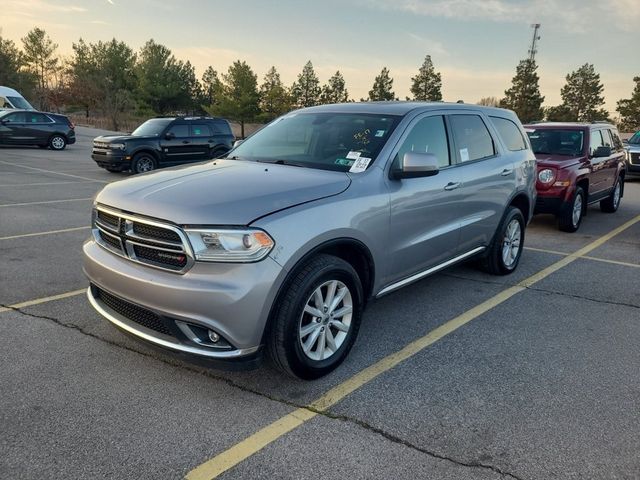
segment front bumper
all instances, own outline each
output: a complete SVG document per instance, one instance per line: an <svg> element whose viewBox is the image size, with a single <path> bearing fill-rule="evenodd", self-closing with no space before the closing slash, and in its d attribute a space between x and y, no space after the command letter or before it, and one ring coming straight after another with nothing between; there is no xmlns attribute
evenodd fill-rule
<svg viewBox="0 0 640 480"><path fill-rule="evenodd" d="M640 159L639 159L635 161L639 162L637 163L632 163L629 161L626 162L626 173L627 175L636 176L640 176Z"/></svg>
<svg viewBox="0 0 640 480"><path fill-rule="evenodd" d="M538 192L535 205L534 214L558 214L566 207L566 203L563 198L555 196L541 196Z"/></svg>
<svg viewBox="0 0 640 480"><path fill-rule="evenodd" d="M89 301L97 311L113 324L140 339L162 348L197 357L216 360L231 360L244 358L256 354L260 349L263 333L278 287L285 275L284 270L269 257L260 262L245 264L198 263L183 275L159 270L138 264L117 256L101 247L92 238L83 245L83 268L92 285L88 292ZM215 331L228 343L229 348L222 349L203 344L179 333L179 324L184 324ZM137 309L143 309L159 317L169 329L150 328L148 323L142 322L132 312ZM130 308L116 309L100 298L100 290L125 302Z"/></svg>
<svg viewBox="0 0 640 480"><path fill-rule="evenodd" d="M94 147L91 157L101 168L129 168L131 161L131 157L120 150L115 150L95 149Z"/></svg>

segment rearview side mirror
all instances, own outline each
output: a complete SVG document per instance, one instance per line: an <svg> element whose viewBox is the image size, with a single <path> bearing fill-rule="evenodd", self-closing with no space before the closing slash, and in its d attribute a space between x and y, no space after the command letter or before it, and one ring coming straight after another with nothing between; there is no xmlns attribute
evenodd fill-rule
<svg viewBox="0 0 640 480"><path fill-rule="evenodd" d="M612 152L612 151L611 147L607 146L598 146L594 154L594 158L600 158L607 157L611 156Z"/></svg>
<svg viewBox="0 0 640 480"><path fill-rule="evenodd" d="M428 153L406 152L403 156L398 167L391 169L391 178L396 179L413 178L426 177L435 175L439 172L438 159L434 154Z"/></svg>
<svg viewBox="0 0 640 480"><path fill-rule="evenodd" d="M175 134L172 132L167 132L165 135L165 139L170 140L174 139L175 138Z"/></svg>

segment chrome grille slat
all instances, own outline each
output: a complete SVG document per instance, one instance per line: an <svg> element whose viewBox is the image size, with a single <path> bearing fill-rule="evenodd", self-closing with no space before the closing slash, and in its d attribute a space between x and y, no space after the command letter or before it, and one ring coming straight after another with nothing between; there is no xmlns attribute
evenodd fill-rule
<svg viewBox="0 0 640 480"><path fill-rule="evenodd" d="M94 216L93 235L96 242L104 248L134 262L175 273L184 273L194 264L194 258L187 237L178 227L151 220L131 214L121 212L99 205ZM148 233L148 235L139 235L135 231ZM157 233L158 239L152 235ZM172 239L179 239L179 242Z"/></svg>

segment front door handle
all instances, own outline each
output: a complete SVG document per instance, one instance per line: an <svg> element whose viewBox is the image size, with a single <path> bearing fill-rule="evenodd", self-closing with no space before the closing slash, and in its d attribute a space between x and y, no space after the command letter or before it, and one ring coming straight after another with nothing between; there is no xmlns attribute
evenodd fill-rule
<svg viewBox="0 0 640 480"><path fill-rule="evenodd" d="M454 190L460 187L461 186L461 182L449 182L444 188L444 190L449 191Z"/></svg>
<svg viewBox="0 0 640 480"><path fill-rule="evenodd" d="M501 176L509 176L514 171L511 169L505 169L501 172Z"/></svg>

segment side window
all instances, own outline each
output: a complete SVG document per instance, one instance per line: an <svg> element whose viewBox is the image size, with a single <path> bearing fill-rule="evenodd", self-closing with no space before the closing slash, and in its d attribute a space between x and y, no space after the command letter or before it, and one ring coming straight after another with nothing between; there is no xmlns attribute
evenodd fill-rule
<svg viewBox="0 0 640 480"><path fill-rule="evenodd" d="M613 142L610 135L609 130L602 130L601 132L602 134L604 145L605 146L613 148Z"/></svg>
<svg viewBox="0 0 640 480"><path fill-rule="evenodd" d="M213 130L214 135L230 135L231 131L229 126L227 122L221 121L217 121L210 124Z"/></svg>
<svg viewBox="0 0 640 480"><path fill-rule="evenodd" d="M434 116L421 119L414 125L406 138L403 142L394 161L399 162L406 152L430 153L437 157L439 167L445 167L450 165L449 149L447 135L443 116Z"/></svg>
<svg viewBox="0 0 640 480"><path fill-rule="evenodd" d="M596 155L595 154L595 153L598 147L603 146L604 146L603 139L601 133L602 132L598 130L596 131L591 131L590 140L590 156Z"/></svg>
<svg viewBox="0 0 640 480"><path fill-rule="evenodd" d="M460 162L471 161L493 156L496 152L492 138L481 117L477 115L450 115L450 119L455 146L457 150L457 155Z"/></svg>
<svg viewBox="0 0 640 480"><path fill-rule="evenodd" d="M194 137L207 137L211 136L211 132L208 126L203 124L193 124L195 125L191 125L191 136Z"/></svg>
<svg viewBox="0 0 640 480"><path fill-rule="evenodd" d="M617 131L615 130L609 130L610 134L611 134L614 146L617 151L621 150L625 147L624 146L621 140Z"/></svg>
<svg viewBox="0 0 640 480"><path fill-rule="evenodd" d="M15 113L8 115L4 118L7 123L26 123L26 113L22 112L17 112L19 113Z"/></svg>
<svg viewBox="0 0 640 480"><path fill-rule="evenodd" d="M167 133L172 133L174 134L176 138L185 138L189 137L189 126L184 124L178 124L172 126Z"/></svg>
<svg viewBox="0 0 640 480"><path fill-rule="evenodd" d="M491 116L490 118L496 128L510 151L518 151L527 149L527 145L518 126L510 120L499 117L495 117Z"/></svg>
<svg viewBox="0 0 640 480"><path fill-rule="evenodd" d="M7 109L13 108L11 104L7 101L7 99L1 96L0 97L0 108L9 108Z"/></svg>
<svg viewBox="0 0 640 480"><path fill-rule="evenodd" d="M39 113L30 113L28 114L27 115L27 123L51 123L51 121L46 115Z"/></svg>

